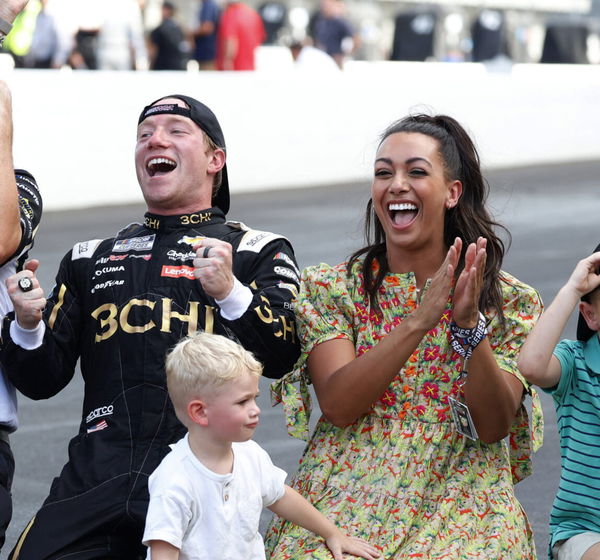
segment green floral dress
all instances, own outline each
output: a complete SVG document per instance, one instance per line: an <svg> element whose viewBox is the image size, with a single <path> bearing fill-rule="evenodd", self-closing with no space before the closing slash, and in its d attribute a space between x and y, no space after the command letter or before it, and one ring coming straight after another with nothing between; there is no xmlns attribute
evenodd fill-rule
<svg viewBox="0 0 600 560"><path fill-rule="evenodd" d="M462 362L449 343L450 302L438 325L423 338L420 344L370 412L344 428L337 428L321 417L303 455L298 471L293 478L292 486L350 535L362 537L378 548L384 559L449 559L524 560L536 558L531 527L513 491L513 483L531 473L530 454L540 446L543 427L538 396L519 375L516 365L518 351L542 309L539 293L508 274L501 273L506 328L503 332L495 313L488 312L489 340L500 367L521 380L533 398L531 426L526 408L523 404L506 441L490 444L470 440L455 432L447 399L460 393L457 381ZM304 270L297 309L303 352L295 370L271 386L275 402L283 402L291 435L308 439L310 404L306 358L313 347L327 340L346 338L354 343L357 357L368 351L418 305L414 274L388 274L380 290L381 316L371 311L358 262L348 278L346 263L333 267L324 264ZM266 544L271 560L332 559L321 538L299 527L276 518L267 531Z"/></svg>

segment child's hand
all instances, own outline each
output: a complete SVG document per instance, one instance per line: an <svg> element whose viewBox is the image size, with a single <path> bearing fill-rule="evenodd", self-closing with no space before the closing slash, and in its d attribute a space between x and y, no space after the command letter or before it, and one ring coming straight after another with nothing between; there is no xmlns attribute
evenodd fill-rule
<svg viewBox="0 0 600 560"><path fill-rule="evenodd" d="M576 266L567 283L577 294L580 297L592 291L600 285L600 276L597 271L600 265L600 252L596 252L586 258L581 260Z"/></svg>
<svg viewBox="0 0 600 560"><path fill-rule="evenodd" d="M324 516L311 504L295 490L286 485L284 495L268 508L275 514L310 531L319 535L324 539L335 560L344 560L344 552L369 560L375 560L380 557L379 552L367 542L361 539L347 536L331 521Z"/></svg>
<svg viewBox="0 0 600 560"><path fill-rule="evenodd" d="M345 535L341 531L337 531L326 539L326 544L332 553L335 560L344 560L344 552L369 560L375 560L381 556L377 549L362 539Z"/></svg>

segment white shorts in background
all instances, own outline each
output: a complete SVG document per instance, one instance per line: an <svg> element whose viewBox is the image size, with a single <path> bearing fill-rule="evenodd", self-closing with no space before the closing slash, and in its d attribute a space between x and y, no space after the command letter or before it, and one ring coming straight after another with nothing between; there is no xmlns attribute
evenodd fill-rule
<svg viewBox="0 0 600 560"><path fill-rule="evenodd" d="M587 550L594 545L600 542L600 533L592 532L587 531L576 535L564 541L560 541L552 547L552 556L553 560L580 560Z"/></svg>

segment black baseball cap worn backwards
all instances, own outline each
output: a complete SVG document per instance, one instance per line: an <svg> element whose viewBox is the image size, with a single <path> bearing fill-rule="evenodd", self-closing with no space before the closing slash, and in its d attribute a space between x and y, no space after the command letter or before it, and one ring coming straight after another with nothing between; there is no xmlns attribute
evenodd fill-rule
<svg viewBox="0 0 600 560"><path fill-rule="evenodd" d="M577 340L584 342L588 341L596 332L589 328L586 321L581 312L579 314L577 326ZM582 296L580 300L589 302L589 293ZM593 251L594 253L600 251L600 243ZM600 273L598 270L597 273Z"/></svg>
<svg viewBox="0 0 600 560"><path fill-rule="evenodd" d="M179 94L163 96L151 103L142 110L138 120L138 125L149 116L160 114L176 114L189 118L198 125L217 146L226 151L226 147L223 133L215 114L208 107L199 101L191 97ZM213 206L220 208L226 215L230 205L229 185L228 180L227 165L225 164L222 170L222 180L217 192L213 194L212 201ZM156 104L160 101L168 98L173 98L180 99L189 106L187 108L174 104Z"/></svg>

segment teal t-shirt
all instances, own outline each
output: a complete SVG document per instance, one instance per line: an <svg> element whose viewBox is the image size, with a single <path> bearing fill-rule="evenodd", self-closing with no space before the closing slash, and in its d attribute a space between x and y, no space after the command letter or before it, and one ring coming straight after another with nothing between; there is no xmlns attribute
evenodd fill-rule
<svg viewBox="0 0 600 560"><path fill-rule="evenodd" d="M554 353L561 365L561 376L558 385L545 390L555 401L561 452L561 474L559 486L550 515L551 547L559 540L565 540L584 531L600 532L600 339L594 336L587 342L563 340L556 346Z"/></svg>

